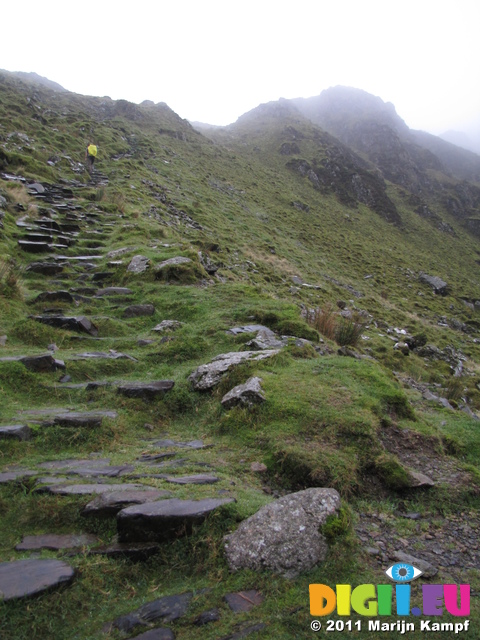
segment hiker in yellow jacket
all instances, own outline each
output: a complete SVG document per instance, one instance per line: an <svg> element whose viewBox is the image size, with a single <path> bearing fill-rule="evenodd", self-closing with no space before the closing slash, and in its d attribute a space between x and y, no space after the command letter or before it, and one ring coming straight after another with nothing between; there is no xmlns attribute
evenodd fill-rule
<svg viewBox="0 0 480 640"><path fill-rule="evenodd" d="M93 171L93 167L95 159L97 155L97 147L91 142L87 145L86 153L87 171L91 174Z"/></svg>

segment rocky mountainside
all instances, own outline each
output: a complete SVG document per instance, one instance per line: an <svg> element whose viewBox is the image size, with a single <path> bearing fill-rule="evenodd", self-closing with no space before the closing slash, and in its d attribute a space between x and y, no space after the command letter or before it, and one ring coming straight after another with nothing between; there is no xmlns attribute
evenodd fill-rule
<svg viewBox="0 0 480 640"><path fill-rule="evenodd" d="M298 638L310 633L309 584L388 584L385 569L398 562L415 565L425 573L411 588L416 605L421 583L471 583L472 597L479 591L480 401L480 247L477 234L478 186L447 171L440 156L415 141L393 109L373 99L379 122L373 117L368 96L357 103L356 115L343 111L345 138L337 116L324 128L290 100L260 106L227 128L195 128L164 104L136 104L55 91L0 72L0 638L164 639ZM85 147L93 139L99 150L92 172L86 170ZM373 136L361 144L364 119ZM478 599L472 598L472 620L479 617ZM355 637L371 637L365 626Z"/></svg>

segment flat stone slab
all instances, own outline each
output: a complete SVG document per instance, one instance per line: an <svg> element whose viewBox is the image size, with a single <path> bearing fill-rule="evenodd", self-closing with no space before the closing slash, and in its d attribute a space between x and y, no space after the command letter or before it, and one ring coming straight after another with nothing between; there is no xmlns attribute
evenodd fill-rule
<svg viewBox="0 0 480 640"><path fill-rule="evenodd" d="M98 336L98 329L89 319L84 316L77 317L58 315L43 315L41 316L31 316L32 319L41 323L58 328L70 330L82 333L86 333L95 337Z"/></svg>
<svg viewBox="0 0 480 640"><path fill-rule="evenodd" d="M57 415L53 418L54 424L65 427L80 427L93 428L101 426L103 419L108 418L113 419L117 417L117 413L114 411L100 411L98 412L70 412Z"/></svg>
<svg viewBox="0 0 480 640"><path fill-rule="evenodd" d="M228 410L236 406L243 406L250 407L256 404L264 403L265 399L265 395L261 387L262 378L257 377L250 377L244 384L238 385L232 389L222 397L221 403L224 408Z"/></svg>
<svg viewBox="0 0 480 640"><path fill-rule="evenodd" d="M182 442L176 441L169 439L162 439L164 440L159 440L152 443L154 447L161 448L173 447L184 448L189 448L195 450L206 448L202 440L195 440L187 442Z"/></svg>
<svg viewBox="0 0 480 640"><path fill-rule="evenodd" d="M210 513L223 505L233 502L232 498L215 499L210 498L196 501L190 500L170 499L128 507L117 514L117 527L120 542L139 541L165 541L182 534L190 533L193 525L203 522Z"/></svg>
<svg viewBox="0 0 480 640"><path fill-rule="evenodd" d="M31 271L35 273L52 276L60 273L64 270L64 266L56 263L48 262L32 262L26 267L26 271Z"/></svg>
<svg viewBox="0 0 480 640"><path fill-rule="evenodd" d="M33 301L34 303L43 302L48 302L59 301L71 303L75 301L73 296L70 292L62 290L57 291L49 291L40 293Z"/></svg>
<svg viewBox="0 0 480 640"><path fill-rule="evenodd" d="M160 272L167 267L173 266L177 266L183 264L187 264L193 261L189 258L181 256L176 256L178 257L171 258L157 264L155 267L156 273Z"/></svg>
<svg viewBox="0 0 480 640"><path fill-rule="evenodd" d="M97 466L93 465L91 466L84 466L74 469L70 469L65 473L68 475L77 475L83 477L120 477L130 473L134 470L134 466L130 465L115 465Z"/></svg>
<svg viewBox="0 0 480 640"><path fill-rule="evenodd" d="M259 351L231 352L217 356L209 363L198 367L188 378L195 390L204 391L211 389L218 384L229 369L245 362L258 361L274 356L281 351L277 349L273 349L268 351Z"/></svg>
<svg viewBox="0 0 480 640"><path fill-rule="evenodd" d="M13 439L23 441L29 440L32 436L32 432L28 425L9 425L7 426L0 427L0 439Z"/></svg>
<svg viewBox="0 0 480 640"><path fill-rule="evenodd" d="M113 558L127 558L133 561L144 561L154 554L159 552L160 548L160 545L156 543L117 543L119 542L108 545L104 545L87 550L88 555L101 555Z"/></svg>
<svg viewBox="0 0 480 640"><path fill-rule="evenodd" d="M31 470L14 470L10 471L0 472L0 484L5 484L19 482L25 478L35 476L39 474L35 471Z"/></svg>
<svg viewBox="0 0 480 640"><path fill-rule="evenodd" d="M123 295L132 295L133 293L131 289L124 287L108 287L101 289L97 290L96 295L98 297L106 296Z"/></svg>
<svg viewBox="0 0 480 640"><path fill-rule="evenodd" d="M149 316L153 315L155 313L155 309L154 305L149 303L144 304L132 305L126 308L123 313L123 317L128 318L138 317Z"/></svg>
<svg viewBox="0 0 480 640"><path fill-rule="evenodd" d="M113 491L125 491L148 490L148 488L144 489L145 485L129 483L121 484L63 484L57 485L55 484L39 486L36 490L37 492L54 494L55 495L78 495L101 494Z"/></svg>
<svg viewBox="0 0 480 640"><path fill-rule="evenodd" d="M96 459L70 459L46 461L37 465L40 469L57 470L63 470L76 469L80 467L99 467L110 464L110 459L102 458L103 459L98 458Z"/></svg>
<svg viewBox="0 0 480 640"><path fill-rule="evenodd" d="M118 618L108 625L103 629L106 633L113 629L117 629L124 632L130 632L139 627L151 625L160 620L167 622L171 622L184 616L192 599L193 593L178 594L180 595L165 596L156 600L146 604L134 611Z"/></svg>
<svg viewBox="0 0 480 640"><path fill-rule="evenodd" d="M44 591L68 584L72 581L75 573L73 568L65 562L53 559L40 560L36 558L2 563L0 565L0 600L11 600L35 595Z"/></svg>
<svg viewBox="0 0 480 640"><path fill-rule="evenodd" d="M122 395L132 398L140 398L148 400L152 400L163 396L174 387L174 381L168 380L162 380L164 381L138 382L124 384L117 387L117 392Z"/></svg>
<svg viewBox="0 0 480 640"><path fill-rule="evenodd" d="M55 371L58 369L65 369L65 364L63 361L55 359L50 353L48 354L33 356L16 356L0 358L0 362L20 362L28 369L32 371L41 373Z"/></svg>
<svg viewBox="0 0 480 640"><path fill-rule="evenodd" d="M239 335L245 333L257 333L261 331L265 332L273 337L275 336L274 332L266 326L257 324L252 324L250 325L246 325L238 327L235 327L226 331L229 333L235 335Z"/></svg>
<svg viewBox="0 0 480 640"><path fill-rule="evenodd" d="M108 352L98 352L100 351L92 352L85 352L77 354L74 359L114 359L112 360L121 359L128 359L135 362L139 361L135 358L126 354L112 350Z"/></svg>
<svg viewBox="0 0 480 640"><path fill-rule="evenodd" d="M166 477L165 480L170 483L185 485L186 484L196 484L200 485L207 484L213 484L219 481L218 477L206 474L198 474L194 475L184 476L179 477L171 476Z"/></svg>
<svg viewBox="0 0 480 640"><path fill-rule="evenodd" d="M41 534L43 535L27 536L23 538L22 542L16 545L15 550L20 551L29 551L47 549L56 551L66 549L75 549L98 544L99 541L97 537L89 534L67 534L63 535L51 534Z"/></svg>
<svg viewBox="0 0 480 640"><path fill-rule="evenodd" d="M164 627L152 629L141 634L135 637L133 640L175 640L175 636L172 630Z"/></svg>
<svg viewBox="0 0 480 640"><path fill-rule="evenodd" d="M227 594L224 596L225 600L233 612L247 612L256 606L260 605L265 600L262 594L256 590L249 590L247 591L243 591Z"/></svg>
<svg viewBox="0 0 480 640"><path fill-rule="evenodd" d="M85 516L90 515L101 518L113 517L121 510L129 506L137 504L141 504L171 497L171 492L147 487L145 487L141 490L119 491L113 491L99 495L93 500L86 505L81 514Z"/></svg>
<svg viewBox="0 0 480 640"><path fill-rule="evenodd" d="M185 324L176 320L164 320L157 325L150 331L160 332L173 331L179 328Z"/></svg>

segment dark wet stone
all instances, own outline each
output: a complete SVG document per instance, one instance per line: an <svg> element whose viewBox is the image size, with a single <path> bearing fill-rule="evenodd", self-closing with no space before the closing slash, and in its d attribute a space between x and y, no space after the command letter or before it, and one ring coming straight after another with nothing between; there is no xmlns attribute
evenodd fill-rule
<svg viewBox="0 0 480 640"><path fill-rule="evenodd" d="M160 440L156 441L152 444L158 448L169 447L190 448L195 450L204 448L203 440L195 440L188 442L179 442L168 439L164 440Z"/></svg>
<svg viewBox="0 0 480 640"><path fill-rule="evenodd" d="M60 265L56 263L46 262L34 262L27 265L26 271L31 271L35 273L52 276L60 273L64 270L64 266Z"/></svg>
<svg viewBox="0 0 480 640"><path fill-rule="evenodd" d="M64 302L73 303L74 299L73 295L67 291L62 290L50 292L50 291L40 293L34 300L33 303L42 302L62 301Z"/></svg>
<svg viewBox="0 0 480 640"><path fill-rule="evenodd" d="M118 618L104 628L104 631L108 632L112 629L117 629L125 632L129 632L138 627L142 626L146 626L161 620L165 622L171 622L185 615L192 598L192 593L185 593L178 595L166 596L151 602L128 614Z"/></svg>
<svg viewBox="0 0 480 640"><path fill-rule="evenodd" d="M48 242L36 242L25 240L18 240L18 244L21 249L27 252L32 253L48 253L51 249L51 244Z"/></svg>
<svg viewBox="0 0 480 640"><path fill-rule="evenodd" d="M70 583L74 576L74 569L64 562L53 559L41 560L33 559L0 563L0 600L9 600L27 597Z"/></svg>
<svg viewBox="0 0 480 640"><path fill-rule="evenodd" d="M215 608L202 613L194 620L193 624L197 626L203 626L210 623L218 621L220 618L220 614L219 610Z"/></svg>
<svg viewBox="0 0 480 640"><path fill-rule="evenodd" d="M12 425L0 427L0 439L14 439L22 441L25 441L30 439L32 435L31 429L26 425Z"/></svg>
<svg viewBox="0 0 480 640"><path fill-rule="evenodd" d="M220 478L205 474L198 474L194 475L179 477L169 477L165 478L167 482L178 484L196 484L200 485L207 484L212 484L218 482Z"/></svg>
<svg viewBox="0 0 480 640"><path fill-rule="evenodd" d="M127 483L123 484L93 484L62 484L58 485L54 484L40 486L35 490L40 493L48 493L56 495L80 495L99 494L116 491L141 490L144 485L138 484L131 484Z"/></svg>
<svg viewBox="0 0 480 640"><path fill-rule="evenodd" d="M4 484L20 482L25 478L37 475L37 472L32 470L15 470L11 471L7 471L0 473L0 484Z"/></svg>
<svg viewBox="0 0 480 640"><path fill-rule="evenodd" d="M99 411L97 412L72 412L60 414L54 417L54 424L55 424L65 427L82 427L93 428L101 426L103 419L106 418L114 419L117 415L115 411Z"/></svg>
<svg viewBox="0 0 480 640"><path fill-rule="evenodd" d="M142 383L143 382L125 384L118 387L117 392L127 397L134 398L140 398L148 400L151 400L158 397L162 397L174 387L174 381L166 380L162 381L157 381Z"/></svg>
<svg viewBox="0 0 480 640"><path fill-rule="evenodd" d="M250 590L248 591L242 591L225 595L225 599L231 610L235 612L248 612L254 607L259 605L263 602L264 598L257 590Z"/></svg>
<svg viewBox="0 0 480 640"><path fill-rule="evenodd" d="M263 623L256 623L256 624L248 626L228 636L222 638L219 640L241 640L252 634L265 628L266 625Z"/></svg>
<svg viewBox="0 0 480 640"><path fill-rule="evenodd" d="M157 540L162 541L191 532L193 525L201 523L214 510L226 504L233 502L232 498L214 499L210 498L196 501L172 499L129 507L119 512L117 516L117 526L120 542Z"/></svg>
<svg viewBox="0 0 480 640"><path fill-rule="evenodd" d="M137 345L140 346L147 346L155 342L154 340L145 339L141 339L137 341Z"/></svg>
<svg viewBox="0 0 480 640"><path fill-rule="evenodd" d="M177 455L174 453L162 453L160 454L157 453L153 454L143 454L136 459L140 461L147 464L156 462L159 460L171 458L175 457Z"/></svg>
<svg viewBox="0 0 480 640"><path fill-rule="evenodd" d="M152 629L133 638L130 640L175 640L175 636L172 630L163 627L161 628Z"/></svg>
<svg viewBox="0 0 480 640"><path fill-rule="evenodd" d="M111 271L106 271L108 272L99 272L95 274L93 274L92 279L93 282L101 282L108 279L114 277L115 273ZM93 291L96 293L96 290Z"/></svg>
<svg viewBox="0 0 480 640"><path fill-rule="evenodd" d="M107 296L122 295L130 295L133 293L131 289L124 287L106 287L108 288L99 289L96 293L97 297Z"/></svg>
<svg viewBox="0 0 480 640"><path fill-rule="evenodd" d="M123 315L126 319L127 318L146 316L150 316L155 313L155 309L154 305L150 304L139 304L137 305L132 305L128 307L124 310Z"/></svg>
<svg viewBox="0 0 480 640"><path fill-rule="evenodd" d="M95 337L98 335L98 328L87 318L85 316L73 317L58 315L44 315L40 316L31 316L31 318L39 322L56 328L60 328L89 334Z"/></svg>
<svg viewBox="0 0 480 640"><path fill-rule="evenodd" d="M98 543L98 538L89 534L67 534L63 535L51 534L43 534L34 536L25 536L21 543L17 544L15 548L18 551L30 551L43 549L56 550L81 548L86 546L90 546Z"/></svg>
<svg viewBox="0 0 480 640"><path fill-rule="evenodd" d="M114 491L102 494L87 504L83 510L81 515L91 515L102 518L111 517L115 516L119 511L129 506L136 504L141 504L171 497L172 494L168 491L144 487L144 489L135 491Z"/></svg>
<svg viewBox="0 0 480 640"><path fill-rule="evenodd" d="M20 361L28 370L36 372L47 372L54 371L60 368L62 369L66 368L64 362L55 358L50 354L44 354L46 355L21 357Z"/></svg>
<svg viewBox="0 0 480 640"><path fill-rule="evenodd" d="M88 555L103 555L112 558L127 558L133 561L144 561L160 551L160 545L153 543L113 543L113 544L96 547L89 550Z"/></svg>

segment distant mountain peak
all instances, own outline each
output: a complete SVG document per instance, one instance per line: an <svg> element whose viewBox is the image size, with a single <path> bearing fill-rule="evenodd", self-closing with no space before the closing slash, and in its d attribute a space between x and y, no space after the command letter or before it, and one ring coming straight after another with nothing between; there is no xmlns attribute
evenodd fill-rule
<svg viewBox="0 0 480 640"><path fill-rule="evenodd" d="M24 72L18 71L11 74L15 76L24 81L30 82L47 88L59 92L67 92L67 90L59 84L44 77L34 72Z"/></svg>

